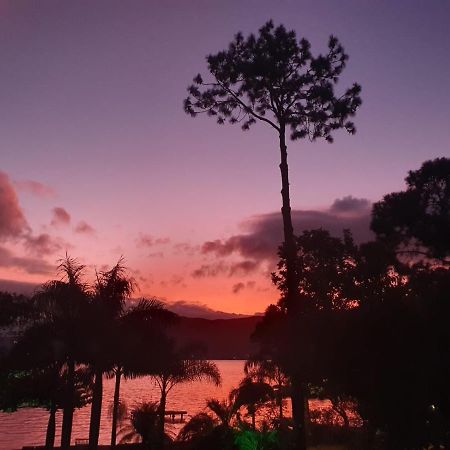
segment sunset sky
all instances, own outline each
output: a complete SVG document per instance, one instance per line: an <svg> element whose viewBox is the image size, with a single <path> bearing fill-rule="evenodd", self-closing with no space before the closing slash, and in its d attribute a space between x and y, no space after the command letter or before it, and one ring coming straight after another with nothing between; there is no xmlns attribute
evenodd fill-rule
<svg viewBox="0 0 450 450"><path fill-rule="evenodd" d="M350 225L359 241L371 238L368 228L371 203L390 192L402 189L407 170L418 168L424 160L450 154L450 30L450 2L446 0L417 1L279 0L148 0L0 1L0 280L36 283L55 277L56 261L67 252L87 265L87 276L114 264L122 254L140 287L139 295L153 295L171 302L245 314L263 311L278 296L269 279L276 262L276 248L281 239L279 155L274 131L259 123L246 133L230 125L220 126L205 116L194 120L182 111L187 86L197 73L206 73L205 55L224 49L237 31L256 32L269 18L311 40L313 54L324 50L330 33L339 37L350 58L337 90L343 89L358 81L362 86L363 105L356 116L357 135L336 134L334 143L297 141L288 145L294 222L297 230L322 226L336 233Z"/></svg>

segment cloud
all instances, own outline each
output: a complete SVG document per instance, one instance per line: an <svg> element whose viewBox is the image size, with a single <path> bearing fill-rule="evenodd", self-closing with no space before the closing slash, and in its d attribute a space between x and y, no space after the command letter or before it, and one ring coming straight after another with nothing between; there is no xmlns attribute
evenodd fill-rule
<svg viewBox="0 0 450 450"><path fill-rule="evenodd" d="M141 246L148 247L152 247L156 245L165 245L169 243L170 243L170 238L166 237L162 238L155 238L152 236L148 234L141 233L137 239L136 241L138 246L141 247Z"/></svg>
<svg viewBox="0 0 450 450"><path fill-rule="evenodd" d="M10 239L16 239L20 237L25 233L30 232L30 228L27 222L19 203L17 195L9 176L5 172L0 172L0 240L4 241Z"/></svg>
<svg viewBox="0 0 450 450"><path fill-rule="evenodd" d="M30 193L38 197L47 198L51 198L56 196L56 191L51 187L47 185L37 181L31 180L26 180L24 181L15 181L14 183L18 190L25 192Z"/></svg>
<svg viewBox="0 0 450 450"><path fill-rule="evenodd" d="M46 233L41 234L36 236L28 235L24 237L24 245L27 250L31 253L35 255L50 255L55 253L61 250L64 246L69 248L69 244L63 244L60 240L53 237Z"/></svg>
<svg viewBox="0 0 450 450"><path fill-rule="evenodd" d="M75 233L82 234L94 235L96 232L96 230L90 225L88 223L84 221L80 221L75 228Z"/></svg>
<svg viewBox="0 0 450 450"><path fill-rule="evenodd" d="M170 310L176 313L181 316L188 317L202 318L209 319L229 319L249 317L249 316L240 314L230 313L215 310L211 308L204 304L196 302L190 302L183 300L180 300L172 302L166 302L166 307Z"/></svg>
<svg viewBox="0 0 450 450"><path fill-rule="evenodd" d="M344 197L341 199L336 199L333 203L330 208L330 212L339 214L340 213L358 214L370 212L371 207L371 203L368 199L360 198L356 198L350 195Z"/></svg>
<svg viewBox="0 0 450 450"><path fill-rule="evenodd" d="M52 209L53 215L53 217L51 221L51 225L54 226L65 225L65 226L70 224L71 218L70 214L64 208L60 207L56 207Z"/></svg>
<svg viewBox="0 0 450 450"><path fill-rule="evenodd" d="M245 284L243 282L239 282L239 283L234 284L232 288L232 292L235 294L238 294L241 290L245 289Z"/></svg>
<svg viewBox="0 0 450 450"><path fill-rule="evenodd" d="M174 253L174 254L178 255L179 254L185 254L189 256L192 256L198 252L199 248L199 246L193 245L187 242L180 242L173 245Z"/></svg>
<svg viewBox="0 0 450 450"><path fill-rule="evenodd" d="M221 261L211 264L205 264L201 265L198 269L194 270L190 275L194 278L199 278L214 277L223 274L229 270L229 267Z"/></svg>
<svg viewBox="0 0 450 450"><path fill-rule="evenodd" d="M243 290L247 288L248 289L254 289L256 283L254 282L256 281L247 281L246 283L240 282L237 283L232 286L232 292L235 294L237 294Z"/></svg>
<svg viewBox="0 0 450 450"><path fill-rule="evenodd" d="M48 274L54 272L54 267L43 260L38 258L20 257L13 255L11 251L3 247L0 247L0 267L18 268L30 274Z"/></svg>
<svg viewBox="0 0 450 450"><path fill-rule="evenodd" d="M254 272L260 267L261 263L260 261L248 260L244 260L242 261L234 262L227 265L224 261L220 261L209 264L203 264L198 268L194 270L190 275L194 278L201 278L214 277L222 275L225 275L229 277L238 276L245 276L250 273Z"/></svg>
<svg viewBox="0 0 450 450"><path fill-rule="evenodd" d="M184 281L184 277L177 275L172 275L169 280L163 280L158 283L162 286L180 286L184 288L188 286L186 284Z"/></svg>
<svg viewBox="0 0 450 450"><path fill-rule="evenodd" d="M257 270L260 266L260 261L250 260L243 260L245 261L241 261L231 264L230 267L229 272L229 276L244 276Z"/></svg>
<svg viewBox="0 0 450 450"><path fill-rule="evenodd" d="M257 264L267 260L272 266L278 260L277 251L283 240L283 227L281 214L278 212L256 215L241 223L244 233L234 235L226 239L219 239L205 242L201 247L201 253L223 258L234 255L253 262L254 266L248 263L248 269L257 269ZM326 229L334 236L342 236L343 229L351 229L356 242L365 242L372 239L373 235L370 229L370 202L365 199L359 199L349 196L334 201L331 207L327 210L322 211L314 210L292 210L292 220L295 234L299 234L304 230L320 228Z"/></svg>

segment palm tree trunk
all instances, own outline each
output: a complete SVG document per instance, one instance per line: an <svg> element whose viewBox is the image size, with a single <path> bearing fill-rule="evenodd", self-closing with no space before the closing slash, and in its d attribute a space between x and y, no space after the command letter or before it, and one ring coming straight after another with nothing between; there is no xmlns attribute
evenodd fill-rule
<svg viewBox="0 0 450 450"><path fill-rule="evenodd" d="M102 383L103 373L101 369L96 369L95 374L95 380L93 389L93 393L91 409L90 425L89 434L89 448L92 450L98 449L98 443L100 428L101 411L102 401Z"/></svg>
<svg viewBox="0 0 450 450"><path fill-rule="evenodd" d="M161 395L159 407L159 415L160 413L159 422L159 439L161 448L163 448L165 436L165 418L166 402L167 398L166 385L163 381L161 392Z"/></svg>
<svg viewBox="0 0 450 450"><path fill-rule="evenodd" d="M55 401L53 399L51 402L50 411L46 434L46 439L45 448L48 449L53 449L54 447L55 440L56 418L56 410L57 410Z"/></svg>
<svg viewBox="0 0 450 450"><path fill-rule="evenodd" d="M67 382L65 388L65 393L63 415L61 438L61 448L70 448L72 427L73 422L74 404L74 393L75 371L75 362L70 358L67 364L68 369L67 376Z"/></svg>
<svg viewBox="0 0 450 450"><path fill-rule="evenodd" d="M113 409L112 420L111 443L111 447L114 447L116 444L117 428L118 416L118 412L120 396L120 386L122 371L121 367L118 367L115 374L115 385L114 398Z"/></svg>

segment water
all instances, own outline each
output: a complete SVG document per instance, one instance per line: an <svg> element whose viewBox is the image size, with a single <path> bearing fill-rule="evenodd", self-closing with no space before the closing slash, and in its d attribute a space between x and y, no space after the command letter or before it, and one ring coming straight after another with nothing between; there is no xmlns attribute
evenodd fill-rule
<svg viewBox="0 0 450 450"><path fill-rule="evenodd" d="M231 389L237 386L243 375L244 361L216 361L222 376L223 382L221 386L217 387L210 383L196 382L175 386L168 396L167 409L182 410L188 411L188 418L204 409L206 399L214 397L222 399L226 397ZM26 445L44 445L48 416L47 410L33 408L26 408L10 414L0 413L0 450L11 450L20 449ZM121 399L125 401L129 408L143 401L159 401L159 392L150 376L141 379L123 380L121 384ZM100 437L100 443L108 444L110 440L111 422L108 412L113 398L114 380L105 380ZM90 413L90 405L75 411L72 437L73 441L78 438L84 439L88 437ZM57 418L57 428L56 443L60 443L60 433L62 416L58 411Z"/></svg>
<svg viewBox="0 0 450 450"><path fill-rule="evenodd" d="M187 410L187 418L203 410L207 399L214 398L223 399L227 397L232 388L236 388L243 376L244 361L236 360L216 361L222 377L222 385L218 387L212 384L203 382L197 382L182 384L175 386L168 396L167 410ZM18 450L24 446L43 445L45 441L48 414L46 410L35 408L26 408L10 414L0 413L0 450ZM159 390L150 376L138 379L121 381L121 400L125 401L129 409L143 401L159 401ZM111 419L109 413L113 398L114 386L114 379L104 379L103 403L99 443L104 444L109 444L111 431ZM75 411L72 436L72 443L77 439L87 439L89 433L90 405ZM60 437L62 414L58 411L56 419L56 445L60 444ZM310 405L314 408L320 408L324 406L323 402L316 402ZM169 426L176 433L182 425Z"/></svg>

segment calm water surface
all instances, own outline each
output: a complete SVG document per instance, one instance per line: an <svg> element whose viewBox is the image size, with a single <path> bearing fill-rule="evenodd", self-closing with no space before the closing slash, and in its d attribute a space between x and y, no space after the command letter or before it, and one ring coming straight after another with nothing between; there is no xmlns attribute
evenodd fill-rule
<svg viewBox="0 0 450 450"><path fill-rule="evenodd" d="M243 376L244 361L222 361L216 361L221 373L223 382L221 386L217 387L208 383L199 382L177 385L170 393L168 398L167 409L179 409L186 410L189 417L203 410L207 399L214 397L222 399L227 397L230 390L238 385ZM46 428L48 419L48 414L46 410L26 408L10 414L0 413L0 450L11 450L20 449L26 445L43 445L45 441ZM148 377L132 380L123 380L121 384L121 398L130 408L143 401L159 401L159 391L153 380ZM109 412L113 397L114 385L114 380L105 380L100 436L100 443L105 444L110 443L111 423ZM72 436L73 441L78 438L87 439L89 430L90 405L75 411ZM58 413L57 418L56 443L60 443L60 433L62 414Z"/></svg>
<svg viewBox="0 0 450 450"><path fill-rule="evenodd" d="M182 409L188 411L188 416L194 415L205 408L205 400L212 397L225 398L231 389L237 386L243 375L244 361L216 361L222 376L223 382L221 386L217 387L209 383L195 382L176 386L170 393L168 399L167 409ZM46 410L34 408L26 408L10 414L0 413L0 450L12 450L19 449L26 445L44 445L48 414ZM159 401L159 391L154 382L149 376L141 379L123 380L121 384L121 399L125 401L129 408L143 401ZM110 440L111 426L111 420L108 413L113 399L114 380L105 380L100 437L100 443L108 444ZM75 411L72 438L88 438L90 413L90 405ZM56 441L59 445L62 414L57 413L57 434Z"/></svg>

